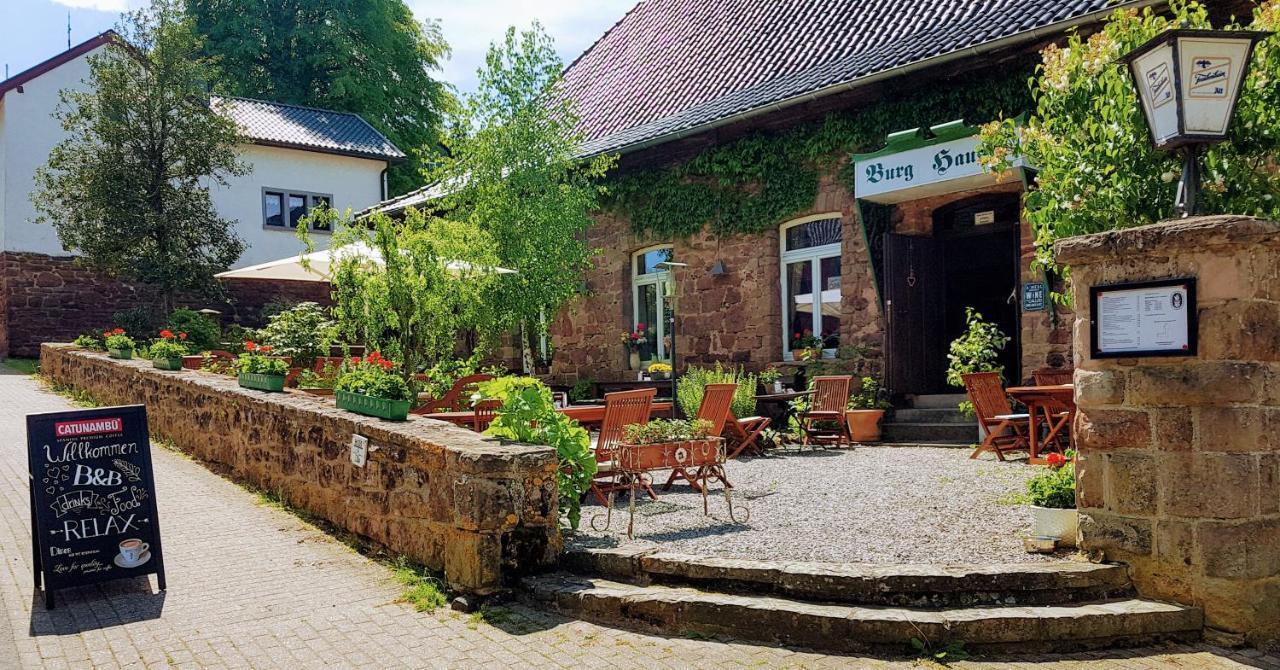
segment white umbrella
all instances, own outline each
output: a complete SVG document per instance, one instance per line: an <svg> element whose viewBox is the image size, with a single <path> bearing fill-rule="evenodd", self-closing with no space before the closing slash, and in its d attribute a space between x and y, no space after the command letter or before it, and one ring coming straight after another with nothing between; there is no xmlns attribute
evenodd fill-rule
<svg viewBox="0 0 1280 670"><path fill-rule="evenodd" d="M214 276L221 279L255 279L329 282L335 262L351 257L363 258L374 264L381 265L382 260L380 252L363 243L358 242L294 257L290 257L220 273ZM476 266L466 261L452 260L445 263L446 270L455 275L474 270ZM482 273L513 274L517 271L495 266L478 268Z"/></svg>

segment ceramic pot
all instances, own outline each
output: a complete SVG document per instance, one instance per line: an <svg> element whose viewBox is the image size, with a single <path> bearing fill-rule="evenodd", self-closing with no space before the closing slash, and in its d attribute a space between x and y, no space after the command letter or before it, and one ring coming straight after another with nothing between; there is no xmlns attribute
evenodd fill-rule
<svg viewBox="0 0 1280 670"><path fill-rule="evenodd" d="M1052 537L1057 539L1060 546L1075 547L1078 530L1078 513L1075 508L1061 509L1040 507L1032 505L1033 517L1033 524L1032 535L1042 537Z"/></svg>
<svg viewBox="0 0 1280 670"><path fill-rule="evenodd" d="M881 431L880 424L886 410L876 409L846 410L846 422L853 440L860 443L873 442L879 442L881 438Z"/></svg>

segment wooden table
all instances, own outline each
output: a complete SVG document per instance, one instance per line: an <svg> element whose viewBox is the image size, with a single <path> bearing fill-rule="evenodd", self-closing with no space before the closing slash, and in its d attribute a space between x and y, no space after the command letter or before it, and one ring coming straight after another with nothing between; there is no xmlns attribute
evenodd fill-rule
<svg viewBox="0 0 1280 670"><path fill-rule="evenodd" d="M776 430L785 432L787 428L789 419L793 413L791 401L797 398L812 396L814 391L808 391L790 391L779 393L767 393L754 396L758 406L758 411L761 415L769 418Z"/></svg>
<svg viewBox="0 0 1280 670"><path fill-rule="evenodd" d="M591 405L574 405L556 410L584 425L594 425L602 423L604 417L605 405L601 404ZM471 411L452 411L419 415L423 417L445 421L459 425L469 425L472 421L475 414ZM671 402L653 402L651 409L651 417L669 416L673 406Z"/></svg>
<svg viewBox="0 0 1280 670"><path fill-rule="evenodd" d="M1043 443L1054 443L1063 430L1068 430L1075 413L1074 392L1074 384L1014 387L1006 389L1009 395L1027 406L1029 417L1029 464L1043 464L1047 461L1039 455L1040 440L1038 434L1038 423L1041 417L1049 428ZM1067 410L1064 414L1059 412L1064 406Z"/></svg>

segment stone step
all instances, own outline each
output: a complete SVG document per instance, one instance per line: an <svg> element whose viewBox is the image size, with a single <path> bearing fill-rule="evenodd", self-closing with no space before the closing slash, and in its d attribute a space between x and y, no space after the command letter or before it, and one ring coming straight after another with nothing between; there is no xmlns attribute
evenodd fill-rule
<svg viewBox="0 0 1280 670"><path fill-rule="evenodd" d="M940 443L961 445L978 443L978 430L975 422L954 423L929 423L892 421L882 424L882 441L894 443Z"/></svg>
<svg viewBox="0 0 1280 670"><path fill-rule="evenodd" d="M943 648L952 642L963 643L966 650L1031 652L1070 651L1199 639L1204 619L1201 610L1133 598L1062 606L926 609L819 604L766 596L747 596L705 592L690 587L642 586L556 573L522 579L526 597L575 617L675 636L725 636L744 641L802 647L828 652L909 651L912 638L925 641L934 648Z"/></svg>
<svg viewBox="0 0 1280 670"><path fill-rule="evenodd" d="M912 407L919 409L954 409L958 406L960 402L967 400L966 394L962 393L955 394L941 394L917 395L913 397Z"/></svg>
<svg viewBox="0 0 1280 670"><path fill-rule="evenodd" d="M1064 561L983 566L945 565L890 565L884 564L763 561L676 553L640 547L570 549L563 555L562 566L577 574L642 585L658 583L734 593L771 595L812 601L919 607L1062 604L1132 595L1131 583L1123 566Z"/></svg>
<svg viewBox="0 0 1280 670"><path fill-rule="evenodd" d="M919 423L968 423L976 427L976 418L966 416L958 409L953 407L949 409L925 409L915 408L895 409L892 415L892 421L896 422Z"/></svg>

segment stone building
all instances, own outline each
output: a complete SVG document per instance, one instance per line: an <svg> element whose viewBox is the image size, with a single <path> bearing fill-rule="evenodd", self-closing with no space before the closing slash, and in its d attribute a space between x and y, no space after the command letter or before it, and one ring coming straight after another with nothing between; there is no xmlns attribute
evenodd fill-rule
<svg viewBox="0 0 1280 670"><path fill-rule="evenodd" d="M796 338L814 335L828 358L847 358L847 370L881 373L897 397L945 393L947 345L964 329L965 307L974 307L1012 338L1003 361L1008 379L1020 381L1042 366L1070 367L1070 318L1048 299L1055 280L1033 266L1034 236L1022 215L1022 199L1035 182L1034 166L1019 167L1019 178L1001 180L980 170L974 152L979 124L1031 111L1027 82L1042 48L1073 30L1093 31L1118 5L1100 0L1068 3L1057 0L853 4L828 0L791 2L651 0L638 4L564 71L564 88L580 114L586 154L618 153L612 200L586 238L600 252L581 298L554 321L552 375L557 382L636 380L619 334L646 324L646 358L669 360L673 343L679 365L724 361L754 369L794 362ZM806 164L797 169L778 158L799 155ZM687 265L669 270L657 264L668 259ZM1128 2L1119 7L1141 8L1155 3ZM717 195L708 205L699 190Z"/></svg>
<svg viewBox="0 0 1280 670"><path fill-rule="evenodd" d="M74 253L65 249L52 226L35 223L35 171L47 162L50 151L67 136L54 114L63 89L83 89L89 76L89 58L109 48L119 37L110 30L0 82L0 357L36 355L41 341L65 339L112 324L114 313L156 301L149 288L103 276L74 262ZM302 246L295 236L297 221L312 207L323 202L337 209L359 209L386 197L385 172L390 163L404 159L404 153L357 115L250 99L214 97L210 106L236 121L247 141L237 151L252 172L210 186L210 197L218 214L235 222L234 231L247 246L235 268L301 253ZM327 286L307 283L249 281L226 285L233 300L228 304L215 304L193 297L178 304L219 308L251 320L264 303L275 300L328 299ZM328 231L316 230L317 246L325 246Z"/></svg>

